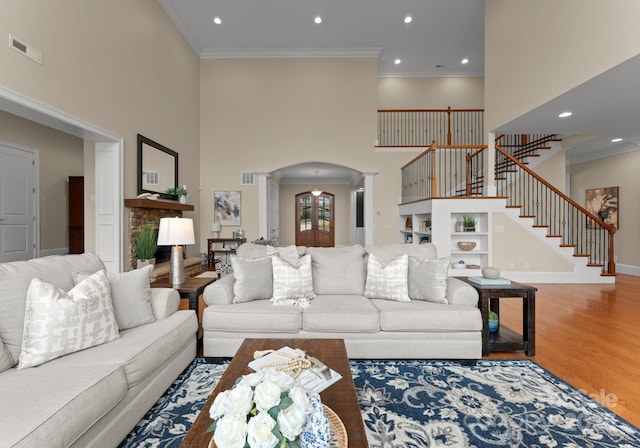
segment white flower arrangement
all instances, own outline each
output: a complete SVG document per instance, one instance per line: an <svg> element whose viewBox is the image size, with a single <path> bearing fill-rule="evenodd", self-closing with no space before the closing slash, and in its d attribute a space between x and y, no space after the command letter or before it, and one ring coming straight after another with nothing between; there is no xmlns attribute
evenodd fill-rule
<svg viewBox="0 0 640 448"><path fill-rule="evenodd" d="M214 421L208 431L214 431L213 440L218 448L273 448L277 446L284 448L289 441L291 446L299 446L297 441L312 410L310 397L304 389L296 385L293 378L286 373L273 369L266 369L241 377L234 387L217 395L210 409L210 416Z"/></svg>

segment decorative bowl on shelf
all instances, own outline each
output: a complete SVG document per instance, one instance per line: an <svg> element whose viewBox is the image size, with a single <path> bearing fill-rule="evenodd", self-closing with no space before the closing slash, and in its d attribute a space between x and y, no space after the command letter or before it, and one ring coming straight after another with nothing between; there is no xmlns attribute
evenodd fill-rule
<svg viewBox="0 0 640 448"><path fill-rule="evenodd" d="M476 246L476 242L462 241L458 242L457 241L457 245L460 249L465 251L469 251L475 248Z"/></svg>
<svg viewBox="0 0 640 448"><path fill-rule="evenodd" d="M465 261L461 260L460 261L452 263L451 267L454 269L465 269L466 267Z"/></svg>

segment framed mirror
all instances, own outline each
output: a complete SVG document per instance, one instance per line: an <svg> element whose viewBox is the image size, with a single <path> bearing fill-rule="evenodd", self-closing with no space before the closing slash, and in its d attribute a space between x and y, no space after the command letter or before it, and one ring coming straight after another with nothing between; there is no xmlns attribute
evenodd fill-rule
<svg viewBox="0 0 640 448"><path fill-rule="evenodd" d="M178 153L154 141L137 133L138 157L138 194L148 193L159 194L161 198L177 200L177 196L165 193L168 188L178 188Z"/></svg>

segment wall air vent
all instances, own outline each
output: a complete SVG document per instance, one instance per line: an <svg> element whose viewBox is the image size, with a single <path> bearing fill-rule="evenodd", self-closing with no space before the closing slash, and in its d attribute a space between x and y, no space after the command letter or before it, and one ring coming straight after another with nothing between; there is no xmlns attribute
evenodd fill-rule
<svg viewBox="0 0 640 448"><path fill-rule="evenodd" d="M42 53L38 50L32 47L10 34L9 35L9 46L39 64L42 64Z"/></svg>
<svg viewBox="0 0 640 448"><path fill-rule="evenodd" d="M241 172L241 182L240 180L241 185L255 185L256 181L255 180L255 173L253 172L252 172L245 171Z"/></svg>

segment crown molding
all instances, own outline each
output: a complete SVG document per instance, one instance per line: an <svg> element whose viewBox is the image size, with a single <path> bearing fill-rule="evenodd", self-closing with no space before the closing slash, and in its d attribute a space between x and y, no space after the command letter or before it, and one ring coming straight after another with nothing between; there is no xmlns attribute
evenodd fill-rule
<svg viewBox="0 0 640 448"><path fill-rule="evenodd" d="M205 48L200 53L200 59L238 59L261 58L378 58L383 49L374 47L365 47L361 48L279 48L275 49L269 48L235 48L223 49Z"/></svg>

